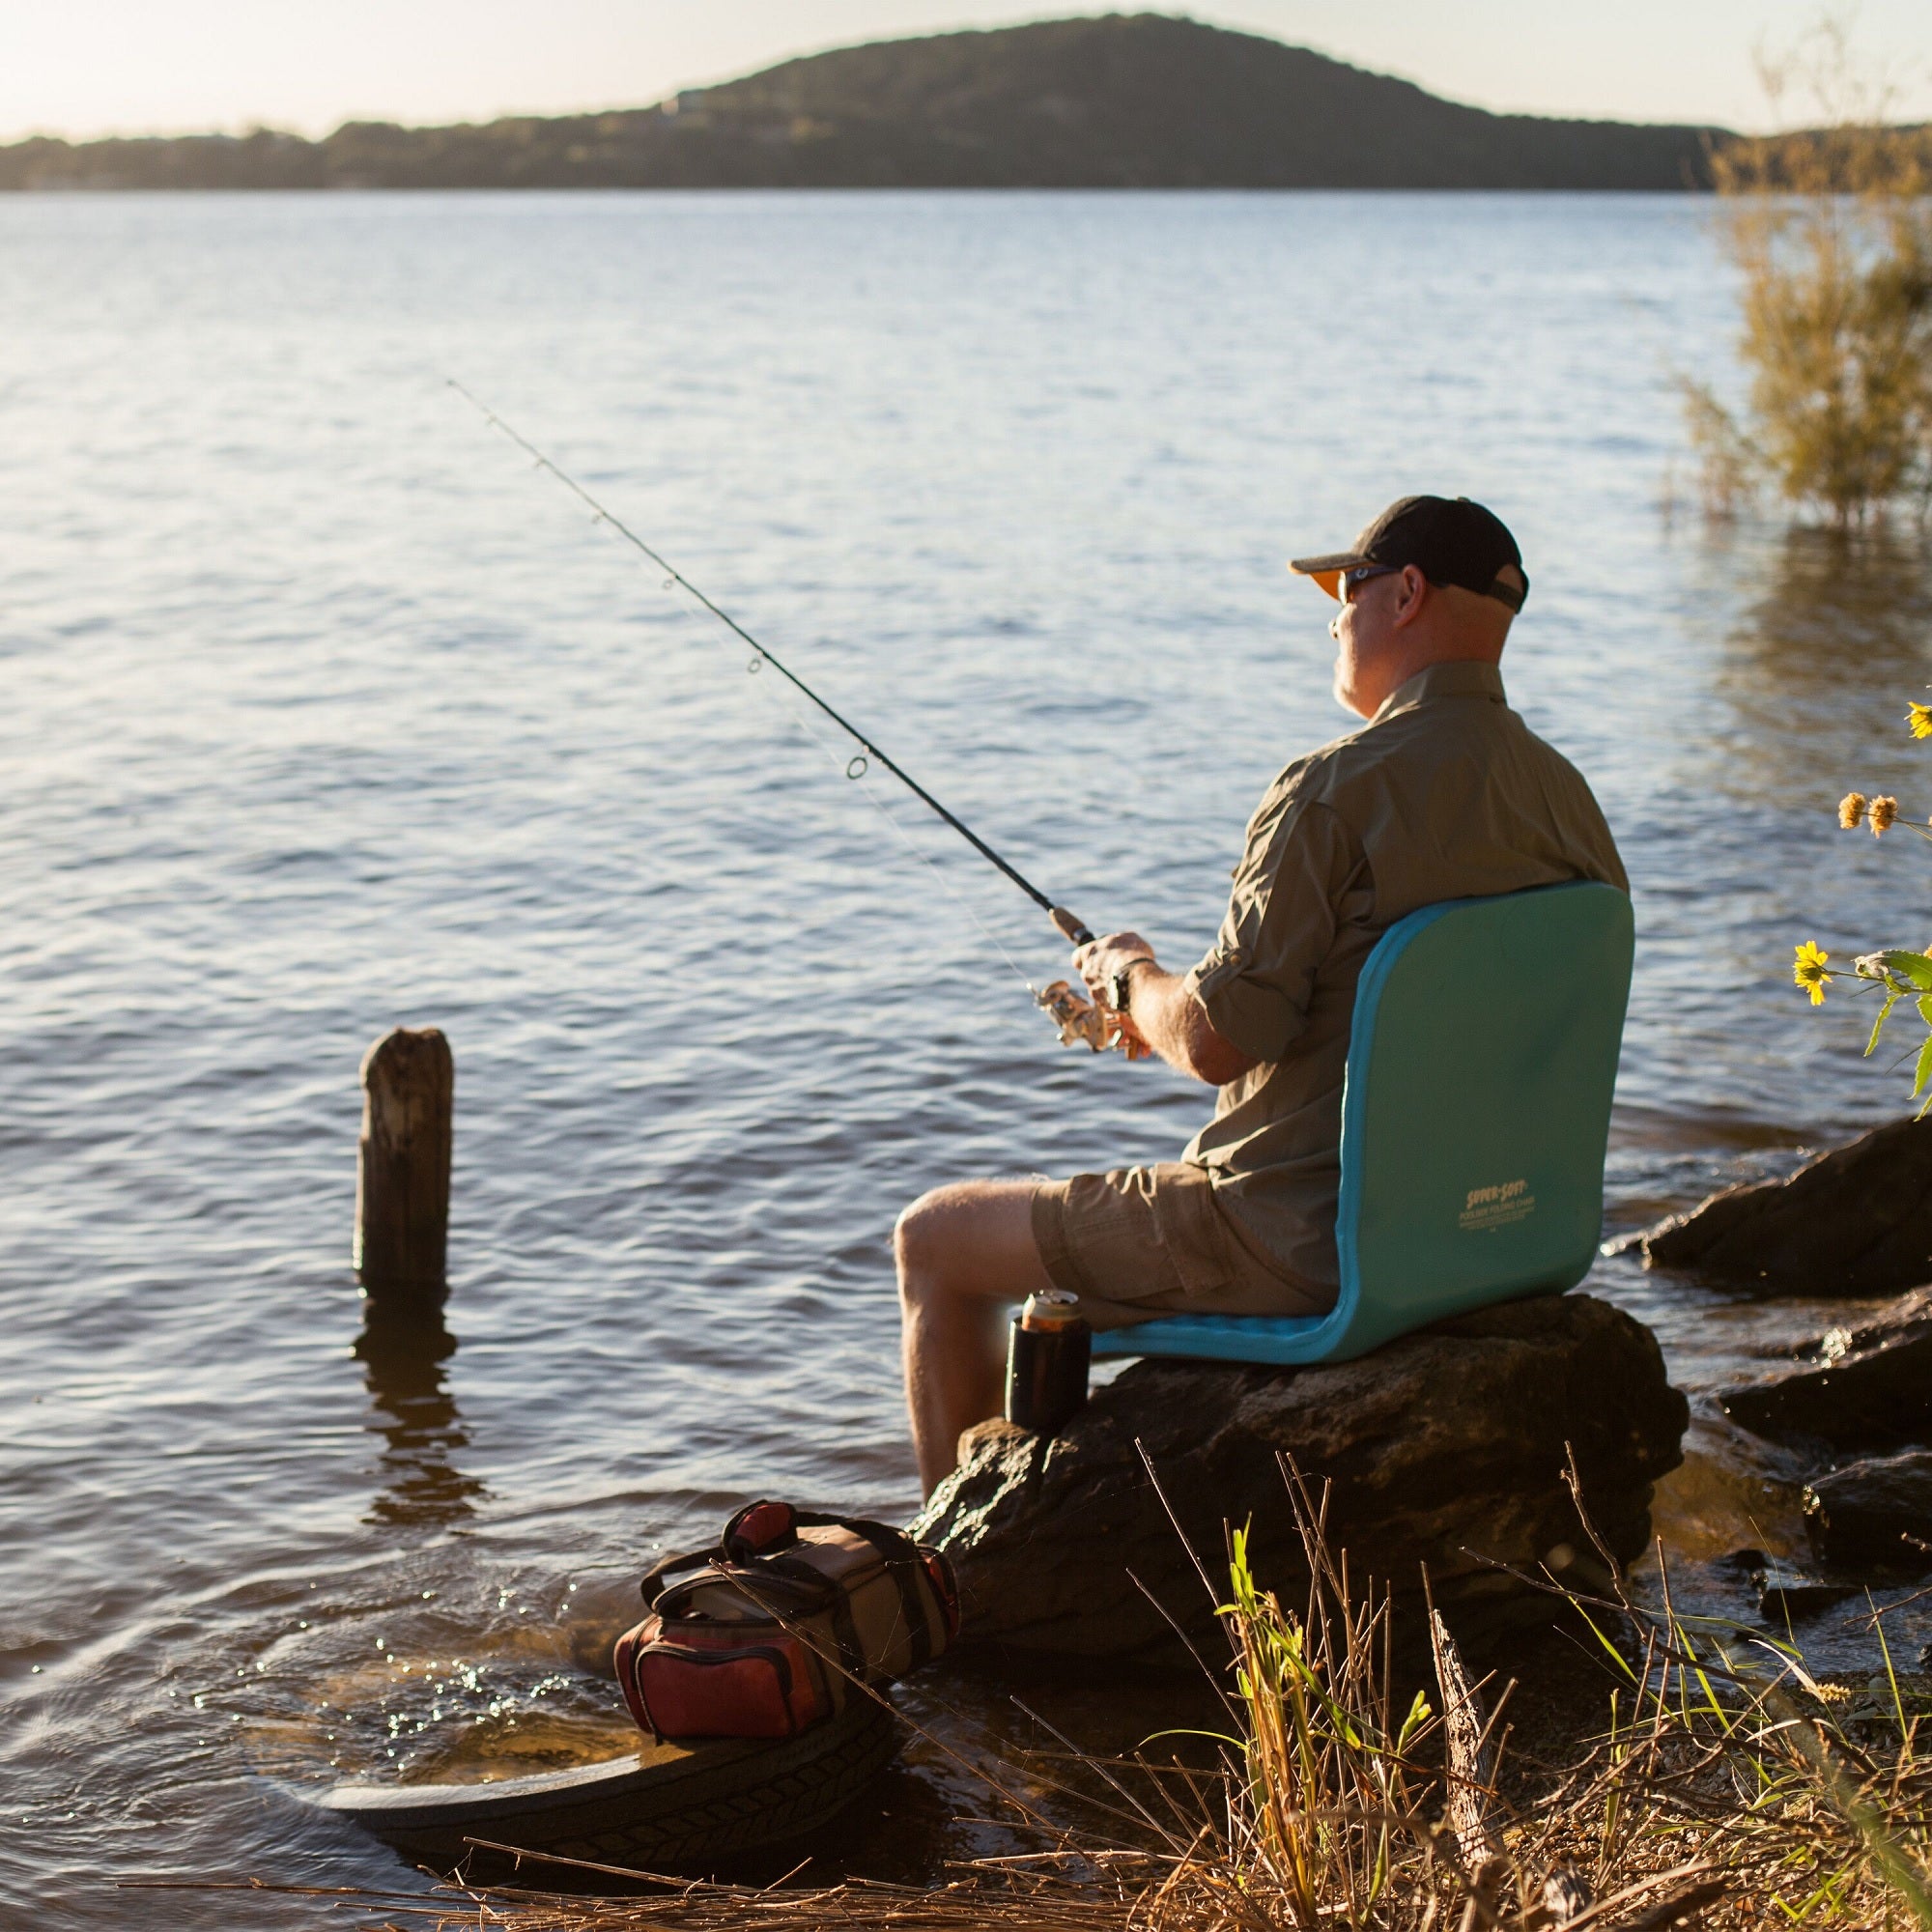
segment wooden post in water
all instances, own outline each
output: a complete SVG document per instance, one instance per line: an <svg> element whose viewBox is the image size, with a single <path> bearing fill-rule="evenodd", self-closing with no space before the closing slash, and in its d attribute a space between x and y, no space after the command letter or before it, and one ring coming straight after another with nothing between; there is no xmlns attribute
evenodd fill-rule
<svg viewBox="0 0 1932 1932"><path fill-rule="evenodd" d="M445 1267L452 1151L453 1060L446 1038L439 1029L396 1029L375 1042L360 1066L365 1098L358 1155L357 1198L353 1258L357 1276L372 1299L428 1310L440 1307L446 1290Z"/></svg>

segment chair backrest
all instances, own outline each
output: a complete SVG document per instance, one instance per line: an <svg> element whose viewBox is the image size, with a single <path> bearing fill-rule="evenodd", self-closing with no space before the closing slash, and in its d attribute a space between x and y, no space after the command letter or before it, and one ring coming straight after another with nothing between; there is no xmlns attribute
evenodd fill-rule
<svg viewBox="0 0 1932 1932"><path fill-rule="evenodd" d="M1337 1234L1342 1293L1324 1326L1323 1359L1349 1358L1429 1321L1502 1299L1573 1288L1590 1268L1602 1234L1603 1167L1634 947L1631 899L1606 884L1580 882L1425 907L1391 925L1369 955L1358 983L1345 1088Z"/></svg>
<svg viewBox="0 0 1932 1932"><path fill-rule="evenodd" d="M1631 900L1605 884L1577 883L1422 908L1388 928L1370 954L1357 984L1344 1095L1337 1235L1341 1288L1334 1309L1319 1317L1178 1315L1094 1335L1093 1352L1295 1365L1349 1359L1430 1322L1496 1301L1572 1288L1589 1271L1601 1234L1603 1167L1634 946Z"/></svg>

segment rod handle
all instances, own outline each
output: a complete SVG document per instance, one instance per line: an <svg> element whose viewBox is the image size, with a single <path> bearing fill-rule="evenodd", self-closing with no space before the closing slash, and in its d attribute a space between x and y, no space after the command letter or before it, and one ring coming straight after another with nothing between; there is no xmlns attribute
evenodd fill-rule
<svg viewBox="0 0 1932 1932"><path fill-rule="evenodd" d="M1057 906L1049 908L1049 916L1054 925L1068 942L1076 946L1086 945L1094 942L1095 936L1077 917L1065 909Z"/></svg>

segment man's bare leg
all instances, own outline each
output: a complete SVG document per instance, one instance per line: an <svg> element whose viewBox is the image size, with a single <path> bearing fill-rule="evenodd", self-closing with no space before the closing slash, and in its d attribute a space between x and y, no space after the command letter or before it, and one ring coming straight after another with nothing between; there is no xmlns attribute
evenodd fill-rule
<svg viewBox="0 0 1932 1932"><path fill-rule="evenodd" d="M923 1492L927 1496L956 1465L956 1440L964 1429L1002 1411L1007 1306L1053 1287L1034 1241L1031 1219L1034 1181L975 1181L944 1186L922 1197L901 1214L894 1236L901 1302L904 1377L914 1445Z"/></svg>

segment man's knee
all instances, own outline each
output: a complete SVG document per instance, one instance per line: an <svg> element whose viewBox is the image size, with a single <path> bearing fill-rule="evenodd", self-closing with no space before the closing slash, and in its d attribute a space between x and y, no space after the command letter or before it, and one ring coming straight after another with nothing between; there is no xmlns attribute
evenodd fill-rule
<svg viewBox="0 0 1932 1932"><path fill-rule="evenodd" d="M982 1278L995 1271L1003 1281L1013 1272L1016 1247L1023 1243L1031 1256L1031 1184L969 1181L941 1186L923 1195L901 1213L895 1230L895 1251L902 1293L908 1297L934 1292L988 1293Z"/></svg>
<svg viewBox="0 0 1932 1932"><path fill-rule="evenodd" d="M898 1289L906 1303L934 1296L964 1296L978 1300L1022 1300L1048 1283L1034 1241L1034 1183L1029 1180L960 1180L923 1195L902 1213L893 1234L893 1251L898 1262Z"/></svg>
<svg viewBox="0 0 1932 1932"><path fill-rule="evenodd" d="M964 1197L969 1190L955 1184L929 1190L905 1208L898 1217L894 1234L895 1254L902 1292L910 1293L937 1283L949 1254L957 1252Z"/></svg>

